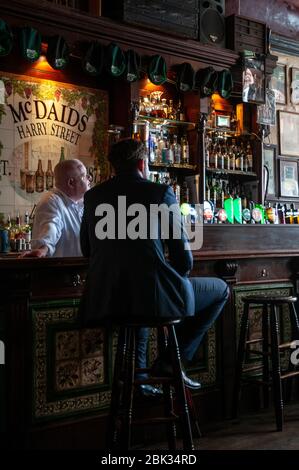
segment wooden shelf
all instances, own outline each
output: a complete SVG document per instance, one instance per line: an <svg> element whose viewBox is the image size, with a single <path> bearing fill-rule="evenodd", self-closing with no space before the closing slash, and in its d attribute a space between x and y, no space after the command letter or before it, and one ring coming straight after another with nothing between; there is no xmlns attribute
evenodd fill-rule
<svg viewBox="0 0 299 470"><path fill-rule="evenodd" d="M167 170L173 170L190 171L195 172L197 168L197 166L196 165L186 164L179 164L173 163L175 164L159 163L150 163L149 161L149 165L150 169L160 169L160 170L164 168Z"/></svg>
<svg viewBox="0 0 299 470"><path fill-rule="evenodd" d="M169 119L165 118L161 118L150 116L139 116L139 119L133 122L133 124L140 124L143 122L148 121L153 124L155 125L159 125L165 127L174 127L183 126L193 128L197 125L193 122L182 121Z"/></svg>
<svg viewBox="0 0 299 470"><path fill-rule="evenodd" d="M206 167L206 171L212 173L224 174L231 175L241 176L246 177L253 178L257 178L257 174L254 172L248 172L236 170L231 170L215 168Z"/></svg>

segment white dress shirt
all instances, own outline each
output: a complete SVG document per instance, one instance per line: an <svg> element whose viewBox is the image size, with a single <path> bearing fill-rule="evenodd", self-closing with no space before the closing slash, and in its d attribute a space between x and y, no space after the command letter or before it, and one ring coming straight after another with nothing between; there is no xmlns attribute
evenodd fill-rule
<svg viewBox="0 0 299 470"><path fill-rule="evenodd" d="M60 190L54 189L44 194L37 206L34 219L32 237L32 249L36 249L46 245L49 250L46 256L65 257L73 257L82 256L80 244L80 228L83 211L83 199L76 203Z"/></svg>

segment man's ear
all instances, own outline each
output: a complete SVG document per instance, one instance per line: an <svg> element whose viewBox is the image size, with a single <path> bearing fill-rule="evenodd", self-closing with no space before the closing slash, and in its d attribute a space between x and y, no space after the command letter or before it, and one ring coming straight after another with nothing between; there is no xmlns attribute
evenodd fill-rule
<svg viewBox="0 0 299 470"><path fill-rule="evenodd" d="M144 172L145 165L145 161L141 159L137 161L137 166L138 170L142 173Z"/></svg>
<svg viewBox="0 0 299 470"><path fill-rule="evenodd" d="M74 183L75 179L71 177L69 178L68 178L67 182L67 186L70 187L74 187Z"/></svg>

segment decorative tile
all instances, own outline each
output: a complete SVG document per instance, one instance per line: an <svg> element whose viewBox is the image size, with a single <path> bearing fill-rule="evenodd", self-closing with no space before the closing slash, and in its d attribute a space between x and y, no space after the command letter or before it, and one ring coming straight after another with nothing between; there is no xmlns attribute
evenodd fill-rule
<svg viewBox="0 0 299 470"><path fill-rule="evenodd" d="M104 382L104 370L103 363L104 365L103 357L96 357L82 360L81 363L82 378L81 383L83 385L94 385L99 384Z"/></svg>
<svg viewBox="0 0 299 470"><path fill-rule="evenodd" d="M104 335L104 329L86 329L81 332L81 349L83 357L90 357L96 355L103 355Z"/></svg>
<svg viewBox="0 0 299 470"><path fill-rule="evenodd" d="M57 350L52 350L55 345L55 335L57 334L61 345L65 345L65 333L71 333L71 337L75 338L79 331L75 329L78 314L77 309L78 301L58 301L50 303L36 304L31 307L33 335L34 341L32 348L33 352L33 411L32 415L34 420L38 421L47 419L52 421L57 418L71 416L75 414L95 411L109 406L111 392L107 390L101 391L101 386L104 382L104 363L97 355L101 355L96 346L84 347L84 351L88 354L94 354L93 358L80 358L80 353L77 358L68 360L56 360ZM70 350L65 347L59 349L58 358L70 354ZM88 387L96 385L97 382L99 386L98 390L91 392ZM81 334L85 337L92 337L87 330ZM54 358L53 364L49 366L48 358ZM51 390L51 377L54 377L53 385ZM77 349L72 346L72 350L77 354ZM100 344L97 339L94 344ZM68 324L69 331L65 331ZM75 339L72 344L76 344Z"/></svg>
<svg viewBox="0 0 299 470"><path fill-rule="evenodd" d="M72 359L79 356L79 331L73 330L69 331L60 332L56 333L56 360L68 359Z"/></svg>
<svg viewBox="0 0 299 470"><path fill-rule="evenodd" d="M80 384L80 372L79 365L78 361L62 361L57 364L55 368L56 388L57 391L69 390L79 386Z"/></svg>

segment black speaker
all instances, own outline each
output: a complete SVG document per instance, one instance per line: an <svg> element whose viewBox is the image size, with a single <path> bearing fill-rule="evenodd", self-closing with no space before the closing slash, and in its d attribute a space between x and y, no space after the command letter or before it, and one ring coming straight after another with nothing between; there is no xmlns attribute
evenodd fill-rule
<svg viewBox="0 0 299 470"><path fill-rule="evenodd" d="M200 42L205 43L214 44L225 48L225 0L199 0L199 38Z"/></svg>

